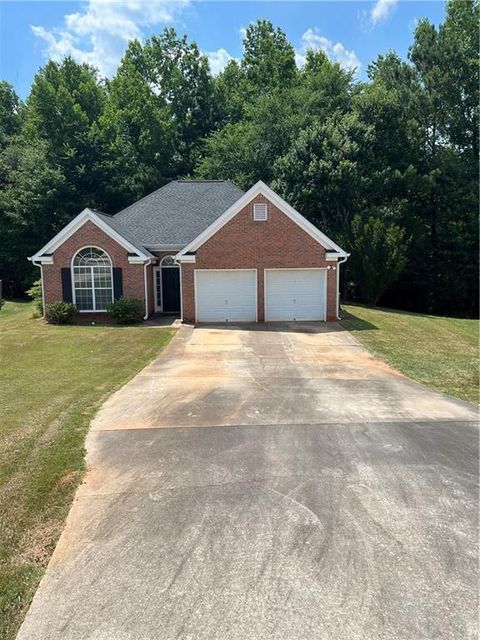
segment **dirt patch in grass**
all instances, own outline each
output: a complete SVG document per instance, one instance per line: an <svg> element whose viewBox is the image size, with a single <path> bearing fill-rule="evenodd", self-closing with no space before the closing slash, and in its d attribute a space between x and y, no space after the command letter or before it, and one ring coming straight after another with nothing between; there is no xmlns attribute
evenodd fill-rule
<svg viewBox="0 0 480 640"><path fill-rule="evenodd" d="M14 560L19 563L32 563L44 568L46 567L52 554L62 529L63 523L58 520L48 520L37 525L37 526L27 531L20 544L22 550Z"/></svg>

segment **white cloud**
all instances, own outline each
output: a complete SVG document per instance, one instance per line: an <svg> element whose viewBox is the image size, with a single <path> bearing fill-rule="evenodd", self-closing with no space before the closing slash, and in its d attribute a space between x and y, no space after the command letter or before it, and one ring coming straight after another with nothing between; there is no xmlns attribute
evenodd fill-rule
<svg viewBox="0 0 480 640"><path fill-rule="evenodd" d="M317 28L310 28L301 36L301 45L296 51L296 60L297 66L302 67L305 63L308 49L324 51L331 60L339 63L344 69L359 71L361 67L360 61L354 51L348 49L340 42L335 43L327 38L321 35Z"/></svg>
<svg viewBox="0 0 480 640"><path fill-rule="evenodd" d="M211 71L213 75L218 75L225 68L229 61L235 59L230 53L223 48L221 48L216 51L208 52L204 52L209 61Z"/></svg>
<svg viewBox="0 0 480 640"><path fill-rule="evenodd" d="M156 24L172 22L181 10L189 4L190 0L89 0L82 11L66 15L64 19L64 26L60 29L47 30L41 26L31 26L32 32L46 43L45 56L58 61L68 54L80 62L86 62L98 68L102 75L110 76L114 73L129 41L142 37L142 29Z"/></svg>
<svg viewBox="0 0 480 640"><path fill-rule="evenodd" d="M399 0L377 0L373 6L370 12L370 21L373 26L386 21L390 16L395 8Z"/></svg>

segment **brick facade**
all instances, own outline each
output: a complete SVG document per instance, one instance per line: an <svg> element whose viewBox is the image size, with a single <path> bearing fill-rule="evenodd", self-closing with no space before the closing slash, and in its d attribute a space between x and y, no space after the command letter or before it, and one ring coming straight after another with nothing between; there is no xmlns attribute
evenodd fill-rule
<svg viewBox="0 0 480 640"><path fill-rule="evenodd" d="M196 253L196 263L183 263L181 269L182 305L184 322L195 322L194 269L257 269L258 305L258 321L264 321L264 270L271 268L327 268L327 321L337 320L337 284L336 261L326 261L324 248L264 196L259 196L254 199L199 248ZM105 250L111 258L113 266L122 268L123 296L142 300L145 309L144 264L129 264L127 251L91 221L87 221L53 253L53 264L44 264L42 269L46 304L63 299L61 269L70 268L73 255L80 249L87 246L96 246ZM148 306L149 315L154 312L155 304L154 298L153 265L148 265L147 270ZM253 203L267 202L268 206L268 220L261 222L253 221ZM108 321L108 316L103 313L81 313L81 321ZM158 252L157 265L164 255L172 255L172 252Z"/></svg>
<svg viewBox="0 0 480 640"><path fill-rule="evenodd" d="M195 322L195 314L194 269L257 269L258 303L258 321L264 321L264 269L273 268L331 268L327 270L327 321L337 321L337 292L336 261L326 261L324 248L287 216L263 196L257 196L196 251L196 263L185 263L181 265L183 321L188 322ZM268 220L263 222L253 221L253 203L268 203Z"/></svg>
<svg viewBox="0 0 480 640"><path fill-rule="evenodd" d="M111 258L113 267L118 267L122 269L123 297L135 298L142 301L145 309L144 268L143 264L128 264L128 251L120 245L91 221L88 221L53 252L53 264L45 264L42 269L45 298L46 303L62 300L61 268L71 268L71 261L74 254L80 249L87 246L96 246L106 251ZM153 312L154 305L153 296L153 266L147 266L148 300L149 313ZM87 321L91 320L104 321L109 318L103 313L82 313L81 318Z"/></svg>

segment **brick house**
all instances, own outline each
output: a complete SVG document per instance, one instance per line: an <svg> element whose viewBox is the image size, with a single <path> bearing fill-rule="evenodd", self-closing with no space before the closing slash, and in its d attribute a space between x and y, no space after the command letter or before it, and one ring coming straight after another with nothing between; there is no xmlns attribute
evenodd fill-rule
<svg viewBox="0 0 480 640"><path fill-rule="evenodd" d="M143 303L145 318L154 313L178 314L184 322L216 322L321 320L334 321L338 319L339 297L338 288L340 264L348 258L348 254L263 183L259 182L245 193L228 181L205 181L186 180L171 182L113 216L86 208L29 260L41 268L44 302L72 301L86 320L106 320L105 310L108 303L122 296L140 299Z"/></svg>

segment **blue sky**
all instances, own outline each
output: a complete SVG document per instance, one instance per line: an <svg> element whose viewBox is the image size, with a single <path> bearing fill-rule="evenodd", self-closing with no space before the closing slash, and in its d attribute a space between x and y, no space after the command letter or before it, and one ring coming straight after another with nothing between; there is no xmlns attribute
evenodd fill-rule
<svg viewBox="0 0 480 640"><path fill-rule="evenodd" d="M97 66L103 75L112 76L129 40L135 37L144 38L159 32L166 26L172 26L180 33L187 33L209 57L213 71L218 72L230 58L239 58L242 52L242 29L258 18L266 18L284 30L296 51L297 63L301 66L307 48L319 48L346 67L356 67L357 78L364 79L367 66L379 54L393 49L406 58L416 20L425 16L438 25L444 18L444 3L440 1L376 0L369 2L341 1L301 1L263 2L174 0L87 0L83 2L0 0L0 78L12 83L22 98L27 97L34 74L49 57L60 59L67 54Z"/></svg>

